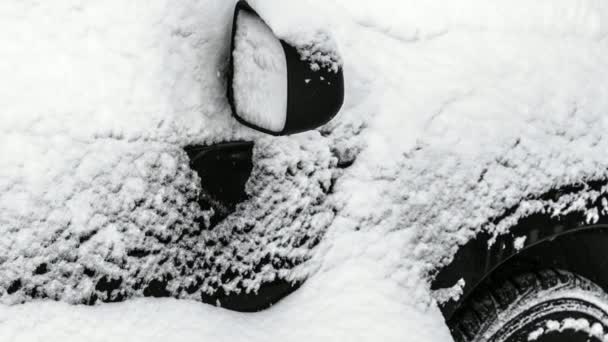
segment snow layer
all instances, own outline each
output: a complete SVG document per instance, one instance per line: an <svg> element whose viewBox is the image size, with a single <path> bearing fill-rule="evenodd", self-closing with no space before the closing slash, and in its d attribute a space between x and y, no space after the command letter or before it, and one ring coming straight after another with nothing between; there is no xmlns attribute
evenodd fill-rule
<svg viewBox="0 0 608 342"><path fill-rule="evenodd" d="M303 60L309 61L313 70L322 67L337 72L343 63L337 44L332 35L332 26L335 22L335 13L326 13L320 5L307 0L294 2L275 0L250 0L249 2L272 28L275 33L284 41L297 48Z"/></svg>
<svg viewBox="0 0 608 342"><path fill-rule="evenodd" d="M127 298L142 295L130 282L148 282L171 273L170 295L184 298L183 285L198 274L196 295L222 287L238 290L253 289L273 277L307 281L302 288L267 312L242 316L192 302L138 300L120 304L78 308L51 302L2 307L0 333L14 340L31 340L38 330L51 340L83 339L148 340L147 334L174 339L251 340L357 340L444 341L450 338L429 289L429 272L448 262L458 247L483 229L502 234L522 217L536 211L584 210L591 191L547 204L533 197L563 185L607 178L608 78L608 5L602 0L503 1L461 0L448 4L442 1L350 1L253 2L277 34L299 38L314 46L324 32L333 31L344 64L347 99L340 116L320 131L286 138L265 138L233 122L223 94L232 1L110 1L95 3L65 0L58 2L7 1L0 4L0 73L5 81L0 86L0 249L2 292L21 279L17 292L1 295L4 302L31 301L25 283L57 299L78 303L102 276L124 276L118 290ZM213 214L186 205L198 190L180 147L191 142L206 143L245 138L256 139L255 171L248 188L253 197L226 222L249 222L255 229L232 229L233 223L205 231L192 223ZM204 258L206 251L221 254L217 269L204 262L182 268L147 251L161 251L163 256ZM289 261L273 264L256 273L267 254ZM520 210L499 223L491 221L518 203ZM300 34L288 32L306 19L310 22ZM35 271L44 261L52 271L40 275ZM199 241L214 241L217 249L203 248ZM315 243L302 245L293 233ZM74 322L81 322L91 329L74 329ZM84 272L87 265L94 265L93 277ZM143 253L127 253L137 246L144 247ZM212 329L214 321L226 329Z"/></svg>
<svg viewBox="0 0 608 342"><path fill-rule="evenodd" d="M402 288L385 280L382 272L378 272L375 263L354 257L350 262L345 263L331 273L320 274L282 302L266 311L254 314L241 314L186 300L162 299L138 299L116 304L106 304L93 307L71 306L58 302L34 302L19 306L0 307L0 340L5 341L128 341L212 341L223 342L260 341L308 341L312 339L322 341L375 341L379 338L386 341L400 341L409 336L425 341L448 341L449 335L441 320L436 318L441 314L437 309L430 310L431 315L421 316L402 303Z"/></svg>
<svg viewBox="0 0 608 342"><path fill-rule="evenodd" d="M237 19L237 25L234 40L235 47L233 53L234 76L233 83L234 98L237 115L246 121L261 128L274 132L280 132L284 130L287 114L287 63L283 47L272 31L258 16L246 11L241 11Z"/></svg>
<svg viewBox="0 0 608 342"><path fill-rule="evenodd" d="M187 158L181 147L189 143L203 143L252 138L252 132L233 121L225 95L224 75L227 68L233 3L186 1L178 6L169 1L135 2L125 7L121 1L94 4L66 1L57 4L5 3L1 5L2 25L0 54L6 57L0 65L2 77L10 81L0 85L1 120L0 131L0 291L2 303L17 303L37 297L58 299L72 303L119 300L144 294L147 288L161 285L170 295L198 299L222 287L226 292L253 289L279 275L286 278L293 265L307 259L334 215L330 204L323 203L333 178L334 159L326 145L310 136L288 139L275 146L276 139L257 142L255 173L265 177L253 177L248 187L252 200L242 205L232 217L210 231L206 225L214 211L193 204L199 190L196 175L187 167Z"/></svg>

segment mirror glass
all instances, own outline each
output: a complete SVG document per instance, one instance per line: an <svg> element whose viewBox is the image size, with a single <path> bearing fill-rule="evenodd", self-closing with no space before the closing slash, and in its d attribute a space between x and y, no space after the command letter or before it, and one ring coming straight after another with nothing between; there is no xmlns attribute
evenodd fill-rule
<svg viewBox="0 0 608 342"><path fill-rule="evenodd" d="M236 114L240 119L257 128L276 133L282 132L285 127L287 112L287 63L285 53L280 41L264 21L253 12L242 10L238 12L234 36L233 57L233 73L232 88Z"/></svg>

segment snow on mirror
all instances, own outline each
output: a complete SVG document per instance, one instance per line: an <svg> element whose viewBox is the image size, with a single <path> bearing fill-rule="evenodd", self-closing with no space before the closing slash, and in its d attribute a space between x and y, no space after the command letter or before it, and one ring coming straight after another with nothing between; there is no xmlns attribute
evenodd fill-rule
<svg viewBox="0 0 608 342"><path fill-rule="evenodd" d="M288 93L287 64L285 53L280 40L273 33L269 26L258 16L254 12L246 11L239 11L235 23L233 43L233 73L232 88L235 113L238 118L245 123L259 129L274 133L279 133L283 131L286 125Z"/></svg>
<svg viewBox="0 0 608 342"><path fill-rule="evenodd" d="M232 35L232 48L227 93L233 114L239 122L254 129L274 135L283 135L294 134L319 128L327 123L339 112L344 100L344 79L338 52L331 49L326 51L314 44L314 40L309 44L294 45L294 43L279 39L253 8L245 0L239 0L235 7ZM324 37L331 42L330 36Z"/></svg>

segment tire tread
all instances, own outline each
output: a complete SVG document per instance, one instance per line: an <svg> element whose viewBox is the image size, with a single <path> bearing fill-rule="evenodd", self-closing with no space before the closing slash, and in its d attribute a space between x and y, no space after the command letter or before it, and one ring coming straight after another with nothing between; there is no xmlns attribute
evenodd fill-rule
<svg viewBox="0 0 608 342"><path fill-rule="evenodd" d="M535 272L526 272L498 284L489 281L477 290L473 295L458 311L448 323L456 342L473 342L485 324L484 318L497 317L500 312L508 308L522 298L532 293L565 285L572 284L584 289L596 291L601 289L589 280L570 272L563 270L546 269Z"/></svg>

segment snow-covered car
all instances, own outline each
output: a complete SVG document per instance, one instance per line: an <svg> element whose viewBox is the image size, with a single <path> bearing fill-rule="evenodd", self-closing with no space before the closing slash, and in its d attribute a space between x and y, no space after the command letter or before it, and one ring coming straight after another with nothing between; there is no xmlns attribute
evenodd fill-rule
<svg viewBox="0 0 608 342"><path fill-rule="evenodd" d="M246 2L201 0L9 1L0 4L0 259L0 340L67 340L376 341L555 341L604 341L608 335L607 263L608 163L606 159L608 118L608 6L604 0L461 0L457 1L253 0Z"/></svg>

